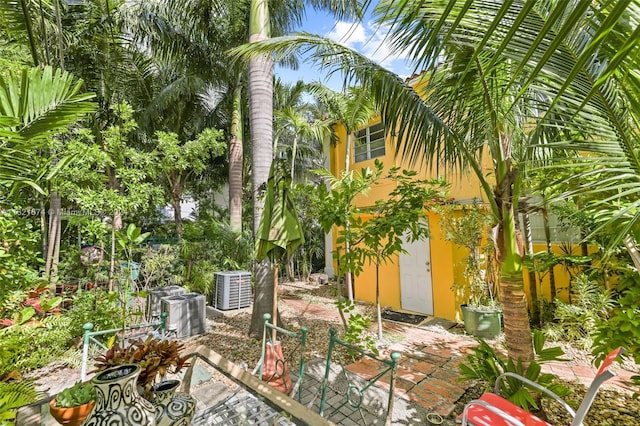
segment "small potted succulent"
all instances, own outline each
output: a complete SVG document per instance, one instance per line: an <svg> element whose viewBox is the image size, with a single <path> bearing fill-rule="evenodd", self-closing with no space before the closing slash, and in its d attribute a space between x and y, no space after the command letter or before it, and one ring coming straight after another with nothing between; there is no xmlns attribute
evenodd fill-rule
<svg viewBox="0 0 640 426"><path fill-rule="evenodd" d="M72 387L64 389L50 401L50 413L60 424L74 426L81 425L94 408L96 396L95 390L91 382L83 383L78 380Z"/></svg>
<svg viewBox="0 0 640 426"><path fill-rule="evenodd" d="M123 348L116 343L103 355L97 358L95 363L96 371L101 371L116 366L126 364L136 364L142 368L137 380L137 385L142 388L141 392L146 399L152 400L152 392L157 381L162 381L167 373L177 373L184 367L188 365L188 356L181 357L180 351L184 349L184 345L176 341L158 339L150 336L145 340L139 339L133 342L130 346Z"/></svg>

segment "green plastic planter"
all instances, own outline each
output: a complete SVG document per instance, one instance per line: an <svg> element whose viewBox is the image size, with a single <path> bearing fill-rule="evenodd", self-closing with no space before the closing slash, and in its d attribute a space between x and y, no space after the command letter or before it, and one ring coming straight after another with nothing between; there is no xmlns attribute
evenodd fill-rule
<svg viewBox="0 0 640 426"><path fill-rule="evenodd" d="M461 309L462 313L466 332L474 336L484 338L493 338L497 336L501 333L501 311L499 308L479 307L472 307L465 305L461 305Z"/></svg>

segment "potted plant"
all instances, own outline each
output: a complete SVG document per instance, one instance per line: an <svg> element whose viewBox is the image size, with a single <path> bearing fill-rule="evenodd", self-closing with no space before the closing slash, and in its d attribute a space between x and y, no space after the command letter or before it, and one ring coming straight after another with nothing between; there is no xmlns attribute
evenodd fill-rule
<svg viewBox="0 0 640 426"><path fill-rule="evenodd" d="M184 345L176 341L163 340L150 336L145 340L139 339L134 341L131 345L125 348L116 343L103 355L96 359L96 371L101 371L111 367L126 364L136 364L142 368L136 383L142 388L143 397L151 399L152 388L157 381L162 381L167 373L177 373L184 367L188 365L188 356L180 356L180 351L184 349Z"/></svg>
<svg viewBox="0 0 640 426"><path fill-rule="evenodd" d="M78 380L73 386L62 391L50 401L50 413L60 424L73 426L82 424L82 423L94 408L96 396L95 390L91 382L83 383Z"/></svg>
<svg viewBox="0 0 640 426"><path fill-rule="evenodd" d="M454 208L450 207L444 210L442 224L446 239L467 249L469 253L467 257L462 280L454 283L452 288L463 302L460 306L466 331L474 336L486 338L493 338L501 332L501 311L496 300L495 287L496 280L493 266L495 258L495 250L490 238L486 246L482 247L483 234L491 223L491 217L475 203L471 207L463 206L460 214L456 214Z"/></svg>

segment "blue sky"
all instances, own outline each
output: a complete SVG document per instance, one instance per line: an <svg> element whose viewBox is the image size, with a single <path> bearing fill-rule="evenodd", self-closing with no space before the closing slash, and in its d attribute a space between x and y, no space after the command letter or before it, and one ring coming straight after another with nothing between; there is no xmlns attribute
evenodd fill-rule
<svg viewBox="0 0 640 426"><path fill-rule="evenodd" d="M384 40L386 31L378 26L372 21L370 16L366 16L362 23L338 21L327 13L320 11L315 11L310 6L307 10L306 19L300 30L326 37L352 48L390 69L402 77L408 77L413 72L405 66L403 54L393 54ZM342 89L341 75L334 75L329 79L327 75L322 75L319 69L303 62L297 71L276 67L275 72L283 81L292 83L300 79L309 82L319 80L331 88L338 91Z"/></svg>

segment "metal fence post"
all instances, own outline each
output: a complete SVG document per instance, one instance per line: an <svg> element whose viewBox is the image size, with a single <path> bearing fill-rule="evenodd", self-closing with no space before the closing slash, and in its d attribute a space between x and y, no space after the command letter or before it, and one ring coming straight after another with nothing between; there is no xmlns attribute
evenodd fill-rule
<svg viewBox="0 0 640 426"><path fill-rule="evenodd" d="M161 330L161 335L162 339L164 339L166 334L166 327L167 313L165 312L161 312L160 316L161 320L161 326L160 324Z"/></svg>
<svg viewBox="0 0 640 426"><path fill-rule="evenodd" d="M84 331L83 342L83 349L81 371L81 380L82 382L86 381L87 367L88 357L88 353L90 338L90 333L93 327L93 323L86 323L83 327Z"/></svg>

